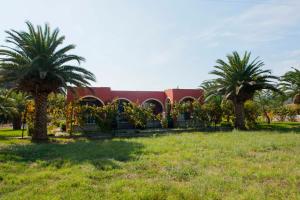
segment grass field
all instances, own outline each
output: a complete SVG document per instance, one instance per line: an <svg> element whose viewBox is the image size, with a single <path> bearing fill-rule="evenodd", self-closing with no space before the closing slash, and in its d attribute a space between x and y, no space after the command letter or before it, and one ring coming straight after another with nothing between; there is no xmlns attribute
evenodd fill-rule
<svg viewBox="0 0 300 200"><path fill-rule="evenodd" d="M56 139L47 144L34 144L27 140L13 139L7 137L20 134L6 130L0 132L0 199L114 199L238 199L300 199L300 133L287 131L279 132L269 131L213 133L190 133L142 138L103 140L71 139Z"/></svg>

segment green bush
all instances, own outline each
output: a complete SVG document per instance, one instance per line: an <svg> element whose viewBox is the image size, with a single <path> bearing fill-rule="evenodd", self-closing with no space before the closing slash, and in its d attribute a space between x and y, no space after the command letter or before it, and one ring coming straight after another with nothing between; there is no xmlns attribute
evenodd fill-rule
<svg viewBox="0 0 300 200"><path fill-rule="evenodd" d="M61 122L60 127L60 128L62 132L66 132L66 123L65 122Z"/></svg>
<svg viewBox="0 0 300 200"><path fill-rule="evenodd" d="M142 129L146 128L147 122L150 120L154 120L156 117L153 115L152 110L151 108L145 108L138 105L134 103L130 103L132 104L126 104L124 107L124 112L127 120L136 128Z"/></svg>
<svg viewBox="0 0 300 200"><path fill-rule="evenodd" d="M296 122L297 121L297 117L298 111L296 106L292 106L292 105L290 106L286 106L287 108L287 120L292 122Z"/></svg>
<svg viewBox="0 0 300 200"><path fill-rule="evenodd" d="M280 106L274 109L274 113L278 121L285 121L288 115L289 111L287 106Z"/></svg>
<svg viewBox="0 0 300 200"><path fill-rule="evenodd" d="M222 121L220 124L221 127L229 127L229 128L233 127L233 126L232 122Z"/></svg>
<svg viewBox="0 0 300 200"><path fill-rule="evenodd" d="M118 111L118 107L117 103L110 103L99 108L98 107L95 115L96 121L97 126L103 131L110 131L116 128L117 126L117 121Z"/></svg>
<svg viewBox="0 0 300 200"><path fill-rule="evenodd" d="M223 116L221 105L213 101L212 101L210 102L209 102L205 104L204 105L204 109L206 112L207 113L210 124L214 124L215 126L219 123L220 123L222 119L222 114Z"/></svg>
<svg viewBox="0 0 300 200"><path fill-rule="evenodd" d="M33 123L28 123L27 131L27 135L30 136L32 136L34 132L34 127Z"/></svg>
<svg viewBox="0 0 300 200"><path fill-rule="evenodd" d="M209 123L209 117L207 111L203 105L199 102L198 101L194 101L192 105L193 107L191 115L194 126L200 126L198 125L207 126Z"/></svg>
<svg viewBox="0 0 300 200"><path fill-rule="evenodd" d="M164 117L160 114L155 117L160 121L160 123L162 128L168 128L168 117Z"/></svg>
<svg viewBox="0 0 300 200"><path fill-rule="evenodd" d="M258 113L259 108L257 104L253 101L249 100L247 101L246 101L244 105L245 111L245 119L247 128L254 128L257 124L257 120L259 116L259 111Z"/></svg>
<svg viewBox="0 0 300 200"><path fill-rule="evenodd" d="M227 100L223 100L225 101L222 101L221 107L223 114L223 118L225 119L227 123L232 123L234 119L234 106L232 102Z"/></svg>

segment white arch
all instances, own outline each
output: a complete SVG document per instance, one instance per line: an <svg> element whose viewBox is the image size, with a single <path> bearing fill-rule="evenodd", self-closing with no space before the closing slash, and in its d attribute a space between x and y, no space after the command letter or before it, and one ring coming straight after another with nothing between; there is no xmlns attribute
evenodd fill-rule
<svg viewBox="0 0 300 200"><path fill-rule="evenodd" d="M190 98L194 100L198 100L194 97L190 96L186 96L182 98L179 100L179 104L180 103L184 100L188 98Z"/></svg>
<svg viewBox="0 0 300 200"><path fill-rule="evenodd" d="M81 96L79 100L81 100L85 98L89 98L87 97L93 98L98 100L103 104L101 105L105 105L105 103L99 98L95 96L91 95L86 95L82 97Z"/></svg>
<svg viewBox="0 0 300 200"><path fill-rule="evenodd" d="M158 102L158 104L159 102L162 107L162 108L164 112L164 106L161 101L155 98L149 98L145 100L144 100L142 104L140 105L145 105L146 102L150 100L153 100Z"/></svg>
<svg viewBox="0 0 300 200"><path fill-rule="evenodd" d="M127 98L116 98L112 101L114 102L120 100L125 100L129 102L130 103L134 103L132 101Z"/></svg>

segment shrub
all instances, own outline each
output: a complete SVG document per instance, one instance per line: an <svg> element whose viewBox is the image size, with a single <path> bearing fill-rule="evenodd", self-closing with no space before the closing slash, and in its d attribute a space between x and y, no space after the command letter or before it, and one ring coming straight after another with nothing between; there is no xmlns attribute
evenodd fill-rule
<svg viewBox="0 0 300 200"><path fill-rule="evenodd" d="M274 113L278 121L285 121L288 115L289 110L288 109L286 106L282 106L278 107L274 109Z"/></svg>
<svg viewBox="0 0 300 200"><path fill-rule="evenodd" d="M221 105L216 103L217 102L210 101L212 102L209 102L205 104L204 103L204 108L208 116L209 121L210 123L215 125L215 126L219 123L221 122L222 118L222 112Z"/></svg>
<svg viewBox="0 0 300 200"><path fill-rule="evenodd" d="M234 107L232 102L227 100L226 100L222 102L221 107L223 113L223 117L224 117L227 123L231 123L233 121L234 117Z"/></svg>
<svg viewBox="0 0 300 200"><path fill-rule="evenodd" d="M297 107L296 105L289 105L285 106L287 107L287 117L288 121L295 122L297 120L297 116L298 112Z"/></svg>
<svg viewBox="0 0 300 200"><path fill-rule="evenodd" d="M259 111L258 113L259 108L257 104L253 101L249 100L245 102L244 106L245 110L245 114L246 126L249 128L254 128L256 126L258 117L259 117Z"/></svg>
<svg viewBox="0 0 300 200"><path fill-rule="evenodd" d="M222 121L220 124L221 127L225 127L232 128L233 126L232 122Z"/></svg>
<svg viewBox="0 0 300 200"><path fill-rule="evenodd" d="M126 104L124 107L124 113L126 118L135 128L139 128L142 129L146 128L147 122L150 120L154 120L155 118L155 117L152 112L152 109L150 108L146 108L136 105L138 104L133 103L131 104Z"/></svg>
<svg viewBox="0 0 300 200"><path fill-rule="evenodd" d="M62 132L66 132L66 123L65 122L61 122L60 124L60 128Z"/></svg>
<svg viewBox="0 0 300 200"><path fill-rule="evenodd" d="M199 102L198 101L194 101L192 105L192 114L191 112L192 119L194 126L199 126L199 125L203 126L207 126L209 122L209 119L207 111L206 111L204 106Z"/></svg>
<svg viewBox="0 0 300 200"><path fill-rule="evenodd" d="M159 120L162 128L168 128L168 118L163 116L162 114L158 114L156 117L157 120Z"/></svg>
<svg viewBox="0 0 300 200"><path fill-rule="evenodd" d="M95 116L96 119L95 120L97 125L100 129L101 130L106 131L110 131L116 128L117 126L117 121L118 111L118 107L117 103L110 103L101 107L97 108Z"/></svg>
<svg viewBox="0 0 300 200"><path fill-rule="evenodd" d="M33 123L28 123L27 131L27 135L30 136L32 136L34 132L34 127Z"/></svg>

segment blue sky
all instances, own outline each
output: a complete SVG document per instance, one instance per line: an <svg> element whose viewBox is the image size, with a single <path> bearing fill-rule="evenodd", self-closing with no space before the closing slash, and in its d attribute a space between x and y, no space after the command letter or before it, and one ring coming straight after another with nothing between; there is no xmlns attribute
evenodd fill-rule
<svg viewBox="0 0 300 200"><path fill-rule="evenodd" d="M169 88L197 88L203 80L213 78L207 73L212 70L216 59L223 58L229 53L235 50L242 52L247 50L252 52L253 58L259 55L266 64L265 68L271 69L275 75L280 75L292 67L300 68L300 0L169 0L109 0L105 1L95 0L78 1L74 0L53 0L49 1L33 0L20 1L14 0L1 2L0 22L0 44L4 43L5 35L4 31L9 29L24 30L25 26L24 22L28 20L35 24L49 23L53 28L57 26L66 37L66 43L73 43L77 45L75 53L85 57L86 61L83 65L97 75L95 86L109 86L114 89L131 90L161 90Z"/></svg>

